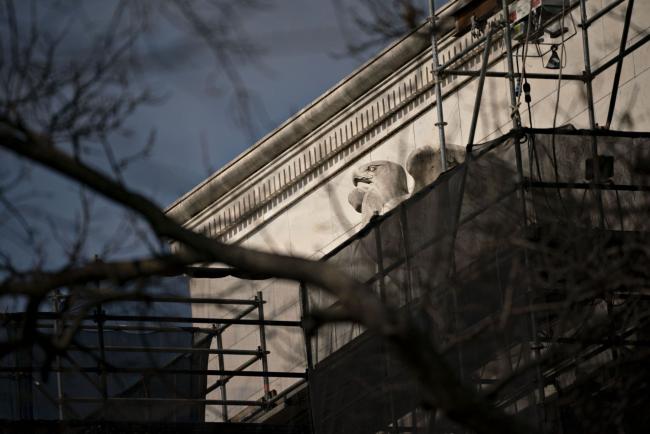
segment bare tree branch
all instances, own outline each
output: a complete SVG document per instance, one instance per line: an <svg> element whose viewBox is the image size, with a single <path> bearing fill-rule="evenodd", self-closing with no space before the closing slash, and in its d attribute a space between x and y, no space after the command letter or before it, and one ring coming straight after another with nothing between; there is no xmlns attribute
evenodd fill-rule
<svg viewBox="0 0 650 434"><path fill-rule="evenodd" d="M424 386L425 398L431 406L441 409L451 418L479 432L519 433L525 431L518 422L495 409L461 384L437 351L428 330L423 330L410 318L399 315L385 306L371 290L331 265L299 258L256 251L235 245L227 245L184 228L165 215L153 202L60 151L55 148L48 137L32 132L19 125L11 124L7 118L0 118L0 146L84 185L111 200L139 214L158 236L176 241L196 258L202 258L204 262L221 262L242 270L309 283L322 288L337 297L348 312L360 323L389 342L416 374Z"/></svg>

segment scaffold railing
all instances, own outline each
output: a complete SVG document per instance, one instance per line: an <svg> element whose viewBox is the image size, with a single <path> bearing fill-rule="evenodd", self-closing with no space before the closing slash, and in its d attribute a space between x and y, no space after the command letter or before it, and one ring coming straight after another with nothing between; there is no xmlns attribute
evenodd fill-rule
<svg viewBox="0 0 650 434"><path fill-rule="evenodd" d="M273 320L265 319L263 294L259 291L253 299L230 299L134 294L130 300L128 295L118 301L122 311L126 305L141 305L149 314L151 303L179 304L186 307L196 303L230 307L231 315L219 318L173 315L150 315L134 313L107 313L101 305L90 313L78 314L82 309L61 309L72 301L57 293L53 311L41 311L35 314L35 329L60 333L75 329L77 335L66 348L56 352L55 360L49 360L34 347L22 352L13 360L4 359L0 365L0 375L11 375L11 380L19 383L14 401L21 406L31 406L31 411L37 419L84 420L159 420L204 422L206 406L219 406L221 420L228 421L232 415L228 410L233 407L258 407L264 410L272 409L279 396L269 388L269 378L306 379L306 372L273 371L269 369L266 339L268 327L302 328L301 321ZM223 336L231 327L257 328L259 344L254 348L224 347ZM261 395L258 399L228 399L228 386L234 378L259 378ZM7 330L18 329L25 317L25 313L2 313L0 319ZM3 414L4 419L24 419L20 411L12 415ZM216 369L209 369L209 356L216 356ZM235 367L227 357L242 359ZM208 398L213 391L218 391L219 399ZM185 406L190 410L176 410ZM34 409L38 402L41 408Z"/></svg>

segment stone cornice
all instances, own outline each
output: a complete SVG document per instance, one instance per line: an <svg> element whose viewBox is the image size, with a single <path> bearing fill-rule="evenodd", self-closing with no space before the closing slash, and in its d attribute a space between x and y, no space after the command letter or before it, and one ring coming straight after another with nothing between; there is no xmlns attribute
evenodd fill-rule
<svg viewBox="0 0 650 434"><path fill-rule="evenodd" d="M279 156L339 112L344 109L430 46L429 25L425 23L411 33L387 48L380 54L363 65L308 106L263 138L250 148L169 206L166 212L180 223L184 224L249 177ZM463 1L459 0L450 2L438 10L436 23L441 36L449 32L454 26L452 15L456 9L463 6Z"/></svg>
<svg viewBox="0 0 650 434"><path fill-rule="evenodd" d="M433 79L430 69L429 52L425 52L403 64L389 78L333 116L264 167L255 172L186 222L187 226L219 239L232 242L240 239L260 224L270 219L377 145L434 104ZM447 60L469 43L471 37L452 39L443 44L442 57ZM448 77L442 83L445 94L449 94L468 80ZM502 55L502 38L497 35L493 45L492 59ZM463 58L463 64L475 67L480 48L475 53Z"/></svg>
<svg viewBox="0 0 650 434"><path fill-rule="evenodd" d="M301 140L316 128L320 126L338 112L344 109L369 90L422 51L428 47L428 27L423 25L412 34L387 49L379 56L371 60L315 101L258 142L253 146L168 207L167 213L181 223L185 223L212 203Z"/></svg>

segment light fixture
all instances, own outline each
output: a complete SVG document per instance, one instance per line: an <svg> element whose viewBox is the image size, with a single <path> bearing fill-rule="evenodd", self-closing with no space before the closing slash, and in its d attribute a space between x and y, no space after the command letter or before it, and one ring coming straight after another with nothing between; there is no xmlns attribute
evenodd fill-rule
<svg viewBox="0 0 650 434"><path fill-rule="evenodd" d="M551 54L549 59L546 65L545 64L545 68L555 70L560 69L561 65L561 61L559 56L557 52L557 47L558 46L554 45L551 48Z"/></svg>

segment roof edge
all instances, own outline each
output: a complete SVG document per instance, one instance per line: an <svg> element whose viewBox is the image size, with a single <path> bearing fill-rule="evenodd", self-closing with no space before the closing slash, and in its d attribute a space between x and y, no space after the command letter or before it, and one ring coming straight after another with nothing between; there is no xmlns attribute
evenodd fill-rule
<svg viewBox="0 0 650 434"><path fill-rule="evenodd" d="M379 54L365 63L310 104L258 141L252 146L167 207L165 212L179 223L184 224L247 178L280 155L340 111L387 78L398 69L430 46L430 35L428 22L424 22L421 26L388 47ZM444 8L437 22L441 34L445 34L449 29L450 20L439 20L451 15L454 8Z"/></svg>

